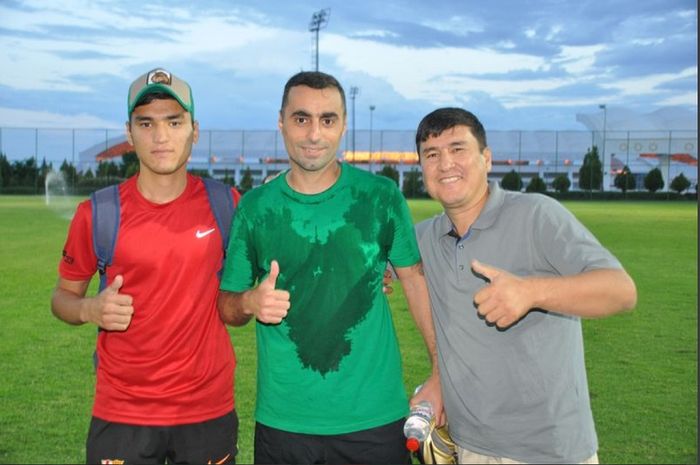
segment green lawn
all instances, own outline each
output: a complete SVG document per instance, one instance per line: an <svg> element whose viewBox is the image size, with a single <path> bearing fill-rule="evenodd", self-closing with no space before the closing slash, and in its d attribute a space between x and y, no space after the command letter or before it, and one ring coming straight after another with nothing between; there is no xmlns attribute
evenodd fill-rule
<svg viewBox="0 0 700 465"><path fill-rule="evenodd" d="M697 203L658 202L572 202L566 204L624 264L637 283L640 301L634 312L605 319L584 322L588 375L600 444L599 456L603 463L697 463ZM57 320L50 314L49 301L68 224L66 215L75 201L49 209L39 197L0 197L0 258L3 271L0 280L0 370L4 375L0 384L0 463L79 463L84 461L84 443L90 415L94 382L91 357L95 336L95 327L71 327ZM236 397L240 420L239 463L251 463L255 374L255 342L253 325L229 330L238 356ZM427 356L404 303L399 285L390 299L404 358L404 381L409 392L428 375ZM415 221L439 212L439 205L429 200L410 201Z"/></svg>

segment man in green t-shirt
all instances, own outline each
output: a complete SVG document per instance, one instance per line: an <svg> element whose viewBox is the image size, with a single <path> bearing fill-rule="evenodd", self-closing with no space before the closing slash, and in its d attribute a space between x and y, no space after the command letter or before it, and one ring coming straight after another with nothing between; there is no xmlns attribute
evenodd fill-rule
<svg viewBox="0 0 700 465"><path fill-rule="evenodd" d="M289 79L285 87L278 123L290 160L290 170L243 196L234 219L218 304L222 320L237 327L256 317L258 364L254 463L410 463L402 432L403 420L409 408L401 375L401 357L386 297L382 291L382 276L388 260L392 263L400 280L412 314L430 354L434 371L412 401L429 400L437 413L437 423L443 423L442 404L429 299L412 222L406 202L393 181L338 162L335 155L346 128L346 109L344 92L336 78L321 72L301 72Z"/></svg>

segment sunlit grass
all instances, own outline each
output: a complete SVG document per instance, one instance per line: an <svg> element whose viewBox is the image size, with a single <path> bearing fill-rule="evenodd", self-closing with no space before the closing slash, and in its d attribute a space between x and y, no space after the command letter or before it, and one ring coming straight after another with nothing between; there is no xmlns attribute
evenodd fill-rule
<svg viewBox="0 0 700 465"><path fill-rule="evenodd" d="M636 281L639 291L639 303L634 312L605 319L584 322L586 357L592 401L600 443L600 460L607 463L695 463L697 448L697 204L668 202L571 202L566 204L597 236L603 244L616 254ZM68 225L66 217L46 206L42 197L0 197L0 265L0 311L2 315L0 354L0 463L84 463L84 446L92 404L94 381L91 356L95 338L95 327L71 327L53 318L48 305L57 274L57 268ZM252 463L253 408L255 399L255 338L252 324L229 330L237 354L236 397L240 422L239 463ZM407 393L423 381L429 372L426 351L406 308L399 284L390 300L404 361L404 377ZM416 221L439 213L439 205L426 199L409 202Z"/></svg>

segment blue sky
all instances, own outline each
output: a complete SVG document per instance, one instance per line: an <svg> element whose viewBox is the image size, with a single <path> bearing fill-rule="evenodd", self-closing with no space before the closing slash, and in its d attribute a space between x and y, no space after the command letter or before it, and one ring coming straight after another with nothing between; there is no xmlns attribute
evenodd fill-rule
<svg viewBox="0 0 700 465"><path fill-rule="evenodd" d="M193 87L197 117L203 129L275 129L283 86L289 76L299 71L313 69L313 35L307 29L313 12L330 7L330 20L320 34L320 69L336 76L346 89L360 87L355 103L357 129L368 129L372 104L374 129L414 129L422 116L440 106L459 105L478 114L489 130L586 129L576 118L577 113L600 113L599 104L645 114L666 107L679 107L697 113L697 2L677 0L444 1L440 0L288 2L279 0L267 1L59 1L0 1L0 127L120 128L126 118L126 91L132 79L154 67L164 67L190 82Z"/></svg>

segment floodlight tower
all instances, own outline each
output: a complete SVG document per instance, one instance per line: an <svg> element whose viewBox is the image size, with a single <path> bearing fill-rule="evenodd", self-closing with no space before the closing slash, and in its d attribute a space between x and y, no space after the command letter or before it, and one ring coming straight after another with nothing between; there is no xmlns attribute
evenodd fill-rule
<svg viewBox="0 0 700 465"><path fill-rule="evenodd" d="M353 160L355 160L355 154L356 156L355 147L355 99L359 92L359 88L353 85L350 89L350 97L352 101L352 144Z"/></svg>
<svg viewBox="0 0 700 465"><path fill-rule="evenodd" d="M315 33L315 60L314 67L315 71L319 71L319 30L325 27L329 21L330 13L330 8L326 8L313 13L312 17L309 24L309 31Z"/></svg>

